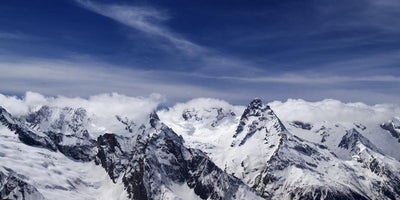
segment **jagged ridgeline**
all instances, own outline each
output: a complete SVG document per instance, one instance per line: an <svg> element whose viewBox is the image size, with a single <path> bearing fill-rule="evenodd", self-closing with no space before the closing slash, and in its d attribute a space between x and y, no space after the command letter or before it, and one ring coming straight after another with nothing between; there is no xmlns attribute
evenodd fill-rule
<svg viewBox="0 0 400 200"><path fill-rule="evenodd" d="M25 115L12 115L5 108L0 108L0 199L133 199L137 200L192 199L250 199L341 199L345 200L368 199L400 199L400 171L399 154L384 146L385 142L376 142L376 138L389 141L396 140L392 145L397 145L397 135L399 127L395 117L390 121L371 124L356 122L339 123L280 119L271 106L263 103L260 99L253 100L247 107L235 106L220 101L207 99L199 99L185 104L181 104L166 110L149 113L143 121L135 121L125 116L110 116L111 123L115 131L111 132L104 128L83 108L64 108L44 106Z"/></svg>

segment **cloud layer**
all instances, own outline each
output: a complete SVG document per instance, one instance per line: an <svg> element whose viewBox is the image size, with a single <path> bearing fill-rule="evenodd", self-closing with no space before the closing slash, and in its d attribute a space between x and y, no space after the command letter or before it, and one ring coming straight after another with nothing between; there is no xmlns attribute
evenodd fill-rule
<svg viewBox="0 0 400 200"><path fill-rule="evenodd" d="M196 73L191 73L157 70L143 70L117 66L93 60L74 60L34 59L18 57L11 60L5 60L0 63L0 92L7 94L23 95L27 91L32 91L52 96L62 95L67 96L78 96L87 97L101 93L109 93L116 92L127 95L136 96L147 96L153 93L159 93L166 97L168 106L178 101L186 101L193 98L208 97L224 99L235 103L245 104L254 97L260 97L269 101L278 100L285 100L289 98L303 98L314 101L326 98L334 98L346 101L361 101L369 104L384 103L397 103L400 99L399 93L396 93L396 85L400 84L399 77L393 75L381 76L369 76L361 77L316 75L298 74L294 75L290 74L278 75L245 77L233 76L200 75ZM370 88L371 84L375 87L378 83L385 87L384 91L375 91ZM352 89L352 85L357 86Z"/></svg>
<svg viewBox="0 0 400 200"><path fill-rule="evenodd" d="M7 111L16 116L26 115L30 112L39 110L44 104L51 107L62 108L66 107L75 108L84 108L87 112L89 117L95 119L96 125L105 126L110 130L113 125L117 123L115 115L118 115L124 118L126 117L131 120L143 123L143 120L147 119L148 115L164 100L160 94L154 94L148 97L131 97L115 93L107 94L100 94L88 97L89 98L82 98L78 97L72 98L62 96L52 97L45 96L41 94L32 92L28 92L21 98L14 96L6 96L0 93L0 106L4 107Z"/></svg>
<svg viewBox="0 0 400 200"><path fill-rule="evenodd" d="M44 105L62 108L65 107L78 108L80 107L85 108L90 116L96 118L97 122L102 123L106 125L115 120L116 115L129 118L134 121L142 121L165 100L160 94L153 94L147 97L137 97L127 96L115 93L101 94L94 95L87 98L58 96L54 97L45 96L39 93L31 92L27 92L23 97L9 96L0 94L0 105L16 116L24 115L31 111L35 111ZM282 120L289 121L298 120L308 122L321 122L325 121L332 122L354 122L378 124L390 120L394 117L400 117L400 106L391 104L379 104L371 106L363 103L344 103L340 101L331 99L327 99L315 102L311 102L300 99L290 99L284 102L276 101L268 103L271 107ZM165 117L171 118L180 117L183 111L186 109L207 110L222 107L226 112L230 110L240 115L243 110L245 105L233 105L223 100L208 98L197 98L183 103L177 103L168 109L159 111Z"/></svg>
<svg viewBox="0 0 400 200"><path fill-rule="evenodd" d="M372 106L361 103L344 103L340 101L331 99L326 99L322 101L314 102L310 102L299 99L290 99L285 102L275 101L269 103L272 109L276 112L278 116L285 120L292 121L296 120L308 122L321 122L325 121L332 122L373 122L377 124L391 120L393 117L400 116L400 108L398 105L388 104L379 104Z"/></svg>
<svg viewBox="0 0 400 200"><path fill-rule="evenodd" d="M392 119L395 117L400 117L400 106L392 104L384 104L368 105L360 102L354 103L345 103L338 100L331 99L327 99L320 101L312 102L301 99L289 99L283 102L279 101L273 101L268 103L277 115L281 119L285 121L294 121L313 122L350 123L361 123L377 125ZM200 118L203 113L210 114L203 111L210 111L214 108L223 108L225 112L231 110L235 112L239 116L241 115L246 105L233 105L223 100L208 98L197 98L183 103L178 103L167 110L159 111L160 115L169 120L173 120L177 121L182 120L182 113L186 110L195 110ZM263 103L267 103L264 99Z"/></svg>

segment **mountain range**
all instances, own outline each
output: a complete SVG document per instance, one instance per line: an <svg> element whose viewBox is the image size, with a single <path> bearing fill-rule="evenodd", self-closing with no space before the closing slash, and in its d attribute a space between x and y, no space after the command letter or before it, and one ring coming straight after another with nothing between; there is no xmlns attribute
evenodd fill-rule
<svg viewBox="0 0 400 200"><path fill-rule="evenodd" d="M362 104L339 104L333 100L313 104L297 101L263 103L261 99L254 99L246 106L236 106L220 100L201 98L167 108L144 112L139 119L122 113L109 113L106 107L99 109L91 109L82 104L63 106L53 104L32 106L25 112L16 112L14 108L0 107L0 199L129 199L141 200L154 199L227 199L342 199L347 200L366 199L400 199L400 118L394 114L388 115L380 105L373 107Z"/></svg>

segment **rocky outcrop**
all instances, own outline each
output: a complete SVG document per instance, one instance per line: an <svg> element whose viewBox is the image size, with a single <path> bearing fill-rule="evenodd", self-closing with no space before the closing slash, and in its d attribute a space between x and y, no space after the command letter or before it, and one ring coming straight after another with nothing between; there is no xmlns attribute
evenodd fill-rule
<svg viewBox="0 0 400 200"><path fill-rule="evenodd" d="M9 200L45 200L45 199L41 193L33 186L21 180L15 176L13 175L7 175L0 171L0 199Z"/></svg>
<svg viewBox="0 0 400 200"><path fill-rule="evenodd" d="M392 164L398 162L389 158L383 159L384 155L375 145L355 129L351 129L344 135L341 141L338 146L345 149L349 150L350 155L356 162L361 163L363 168L367 169L379 177L379 181L371 181L375 186L377 190L377 194L379 198L396 199L400 198L400 174L397 170L397 166Z"/></svg>
<svg viewBox="0 0 400 200"><path fill-rule="evenodd" d="M359 132L355 129L354 128L347 131L346 132L346 133L342 138L338 146L338 147L350 150L353 153L359 153L363 148L363 147L359 145L362 145L376 152L379 152L380 154L380 150L370 141Z"/></svg>
<svg viewBox="0 0 400 200"><path fill-rule="evenodd" d="M380 125L381 128L389 132L393 137L397 139L400 144L400 120L397 118L394 119Z"/></svg>
<svg viewBox="0 0 400 200"><path fill-rule="evenodd" d="M3 108L0 107L0 122L18 135L19 140L25 144L32 146L40 147L48 149L52 151L59 151L70 158L82 161L89 161L93 159L96 153L94 148L95 146L95 141L89 137L89 133L80 126L81 116L86 112L81 109L77 109L70 122L61 122L60 119L56 119L55 122L48 127L42 127L41 125L43 121L49 121L49 115L51 114L51 110L48 106L44 106L36 112L30 114L19 118L14 117ZM69 135L61 132L66 130L59 124L68 124L68 127L75 131L73 134L69 133ZM61 126L56 126L57 124Z"/></svg>
<svg viewBox="0 0 400 200"><path fill-rule="evenodd" d="M38 134L36 133L24 124L14 117L4 109L5 108L0 107L0 121L3 125L7 126L10 130L15 132L18 136L21 141L22 142L28 145L41 147L46 148L50 150L55 151L57 150L57 148L53 141L47 136L43 134Z"/></svg>
<svg viewBox="0 0 400 200"><path fill-rule="evenodd" d="M298 121L295 121L291 122L291 125L297 128L300 128L306 130L311 130L313 126L309 123Z"/></svg>
<svg viewBox="0 0 400 200"><path fill-rule="evenodd" d="M97 145L98 151L96 158L96 164L100 164L106 171L115 184L116 183L121 174L125 171L129 163L132 158L132 154L133 148L130 144L130 138L119 136L112 134L108 133L98 137L97 141Z"/></svg>

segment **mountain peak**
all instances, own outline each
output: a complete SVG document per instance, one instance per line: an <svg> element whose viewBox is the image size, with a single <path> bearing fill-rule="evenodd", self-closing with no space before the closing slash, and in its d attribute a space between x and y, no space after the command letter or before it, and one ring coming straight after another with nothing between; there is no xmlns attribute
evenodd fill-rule
<svg viewBox="0 0 400 200"><path fill-rule="evenodd" d="M353 128L349 130L348 130L344 136L343 136L341 141L338 146L338 147L351 150L351 152L358 153L365 148L363 148L358 145L362 145L368 148L377 152L381 153L378 149L370 140L365 137L354 128Z"/></svg>
<svg viewBox="0 0 400 200"><path fill-rule="evenodd" d="M268 105L264 105L261 99L260 98L256 98L252 100L247 107L247 109L252 110L261 110L263 111L267 109L271 109L270 108Z"/></svg>
<svg viewBox="0 0 400 200"><path fill-rule="evenodd" d="M261 99L256 98L251 102L245 110L242 115L238 126L234 135L235 140L231 146L235 146L237 143L240 147L242 145L256 133L264 135L265 139L270 136L267 135L275 134L279 134L286 129L279 119L271 109L268 105L262 103Z"/></svg>
<svg viewBox="0 0 400 200"><path fill-rule="evenodd" d="M260 98L256 98L252 100L249 105L260 106L262 106L262 100Z"/></svg>
<svg viewBox="0 0 400 200"><path fill-rule="evenodd" d="M244 111L241 117L241 121L243 121L243 120L253 116L255 117L259 117L265 115L275 115L268 105L264 104L263 103L261 99L257 98L256 98L250 102L247 107ZM270 111L266 113L267 110L269 110Z"/></svg>
<svg viewBox="0 0 400 200"><path fill-rule="evenodd" d="M0 123L9 127L13 127L14 130L15 124L16 122L15 121L11 114L4 108L1 105L0 108Z"/></svg>
<svg viewBox="0 0 400 200"><path fill-rule="evenodd" d="M154 128L156 127L160 120L156 112L154 111L150 113L149 118L150 122L149 120L151 126Z"/></svg>

